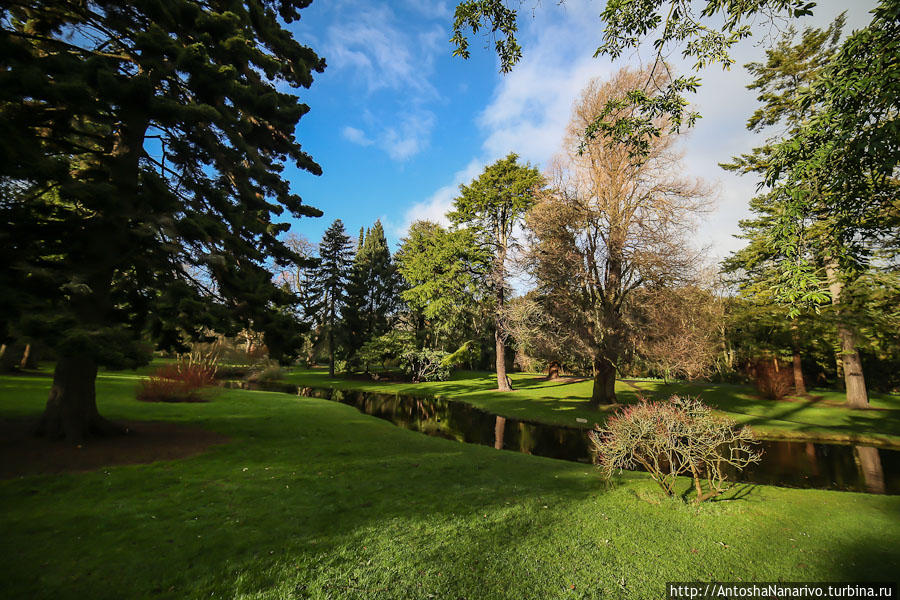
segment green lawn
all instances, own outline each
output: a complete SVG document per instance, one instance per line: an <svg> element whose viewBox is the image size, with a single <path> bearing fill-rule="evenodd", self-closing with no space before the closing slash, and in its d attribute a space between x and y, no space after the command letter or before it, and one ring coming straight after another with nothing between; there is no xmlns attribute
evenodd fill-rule
<svg viewBox="0 0 900 600"><path fill-rule="evenodd" d="M242 599L333 598L462 598L472 599L661 598L666 580L893 580L900 561L900 497L757 486L740 488L718 502L695 506L665 499L645 476L633 473L605 486L591 467L432 438L404 430L337 403L276 393L228 390L208 404L147 404L134 401L135 377L104 374L97 390L101 412L109 417L198 423L234 439L196 458L145 465L112 467L88 473L28 477L0 482L3 597L14 598L238 598ZM0 417L38 415L50 383L47 378L0 377Z"/></svg>
<svg viewBox="0 0 900 600"><path fill-rule="evenodd" d="M663 398L675 393L698 395L704 401L740 423L749 425L762 437L773 439L812 439L844 442L858 441L900 448L900 395L872 395L872 406L880 410L850 410L840 404L845 400L840 393L815 390L810 399L795 399L778 402L759 398L752 387L726 384L664 384L660 381L620 381L616 383L617 395L622 403L634 402L639 394L652 398ZM579 427L590 427L596 422L602 422L615 408L592 409L588 403L592 383L588 380L572 382L546 381L541 375L516 373L510 375L517 390L511 393L496 392L496 381L490 373L460 371L448 381L417 384L407 383L384 383L329 377L324 369L294 369L286 372L285 381L308 387L355 389L393 393L427 395L463 401L493 413L512 418Z"/></svg>

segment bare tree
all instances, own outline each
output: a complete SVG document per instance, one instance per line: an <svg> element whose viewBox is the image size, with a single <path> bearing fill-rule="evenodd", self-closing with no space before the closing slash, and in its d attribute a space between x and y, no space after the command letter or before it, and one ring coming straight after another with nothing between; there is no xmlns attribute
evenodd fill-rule
<svg viewBox="0 0 900 600"><path fill-rule="evenodd" d="M693 379L709 374L722 347L721 328L724 321L724 303L711 292L695 285L636 290L635 305L644 326L636 329L637 336L636 349L650 366L667 380L671 377L681 377Z"/></svg>
<svg viewBox="0 0 900 600"><path fill-rule="evenodd" d="M633 335L632 300L634 290L684 284L694 279L700 255L685 241L698 213L709 207L709 188L699 180L689 180L682 175L681 154L675 150L676 135L667 133L648 139L649 151L645 157L634 157L624 145L600 137L579 147L580 135L606 105L647 80L648 73L623 68L608 81L592 80L575 104L562 151L551 165L548 175L551 189L531 212L526 223L530 237L529 267L548 312L565 327L569 345L591 359L593 380L592 404L615 403L615 383L617 364ZM660 131L669 131L662 122Z"/></svg>

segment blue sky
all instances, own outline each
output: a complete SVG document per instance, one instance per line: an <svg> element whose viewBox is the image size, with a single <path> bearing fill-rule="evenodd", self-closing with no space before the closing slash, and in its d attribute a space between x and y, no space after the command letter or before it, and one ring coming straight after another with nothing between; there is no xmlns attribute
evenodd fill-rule
<svg viewBox="0 0 900 600"><path fill-rule="evenodd" d="M326 212L322 218L297 220L291 229L315 242L335 218L342 218L352 236L380 218L394 247L415 218L441 219L461 184L470 181L489 163L513 151L541 169L558 149L574 100L591 77L606 77L625 64L639 65L650 53L627 55L614 64L606 58L591 58L602 33L602 2L578 1L525 3L520 11L519 26L524 58L511 74L499 75L490 38L476 36L471 43L472 57L466 61L452 57L449 42L453 2L426 0L397 0L382 3L355 0L317 1L302 12L302 21L290 25L295 37L325 58L329 67L300 98L312 107L296 131L301 144L324 168L321 178L289 168L285 174L305 202ZM711 260L721 258L742 244L734 238L757 181L723 172L716 164L761 143L763 137L746 132L744 124L757 104L753 94L744 88L749 80L742 64L763 58L764 48L785 24L774 25L758 26L755 38L741 43L734 53L737 63L729 72L716 67L702 72L703 89L692 100L704 116L683 142L686 171L716 185L716 210L705 218L696 231L696 244L709 247ZM798 26L826 26L841 10L848 10L848 31L867 25L874 1L830 2L820 2L813 17L799 21ZM684 71L688 67L675 58L672 64Z"/></svg>

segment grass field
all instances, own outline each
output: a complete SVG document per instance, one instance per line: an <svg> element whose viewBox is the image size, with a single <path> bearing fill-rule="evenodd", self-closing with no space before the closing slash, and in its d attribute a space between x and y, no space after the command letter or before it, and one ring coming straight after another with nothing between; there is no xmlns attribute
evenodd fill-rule
<svg viewBox="0 0 900 600"><path fill-rule="evenodd" d="M97 398L102 413L111 418L191 422L230 436L232 442L190 459L105 468L93 472L31 476L0 482L0 539L4 548L0 571L4 598L237 598L241 599L334 598L449 598L454 599L663 598L665 581L789 581L894 580L900 561L900 497L757 486L737 488L720 501L696 506L664 498L647 477L632 473L605 485L591 467L443 440L400 429L341 404L277 393L227 390L206 404L144 404L134 400L135 376L101 375ZM0 417L36 416L41 411L50 382L48 378L1 377Z"/></svg>
<svg viewBox="0 0 900 600"><path fill-rule="evenodd" d="M705 402L740 423L750 425L760 436L772 439L809 439L844 442L856 441L900 448L900 396L872 394L871 404L876 410L851 410L843 406L844 396L836 392L814 390L811 399L795 399L777 402L760 398L752 387L726 384L664 384L660 381L619 381L615 384L620 403L634 402L640 394L650 398L663 398L675 393L697 395ZM292 369L285 374L285 381L303 386L366 390L393 393L427 395L463 401L493 413L508 417L561 425L589 427L595 422L602 422L614 408L592 409L587 402L591 392L592 381L547 381L541 375L518 373L510 374L517 391L509 393L496 392L496 381L490 373L460 371L448 381L416 384L408 383L384 383L328 376L323 369ZM586 420L586 424L577 422L578 418Z"/></svg>

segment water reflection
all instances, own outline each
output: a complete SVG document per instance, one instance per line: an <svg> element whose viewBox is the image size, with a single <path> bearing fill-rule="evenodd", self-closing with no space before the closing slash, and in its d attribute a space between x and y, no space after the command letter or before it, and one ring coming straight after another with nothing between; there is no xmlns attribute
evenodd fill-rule
<svg viewBox="0 0 900 600"><path fill-rule="evenodd" d="M448 439L559 459L589 463L591 459L586 431L579 428L547 425L497 416L460 402L409 396L324 389L299 388L285 384L269 384L267 389L335 400L355 407L362 412L391 422L405 428ZM865 491L872 493L900 494L900 451L887 450L864 446L804 442L766 441L762 445L764 453L760 463L751 465L739 473L728 472L729 479L735 481L795 487Z"/></svg>
<svg viewBox="0 0 900 600"><path fill-rule="evenodd" d="M879 451L877 448L866 446L855 446L854 449L858 465L863 475L866 490L872 493L886 493L886 488L884 474Z"/></svg>

